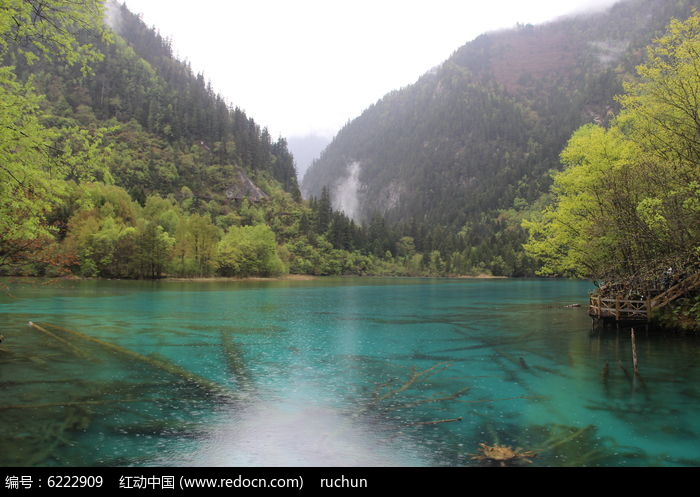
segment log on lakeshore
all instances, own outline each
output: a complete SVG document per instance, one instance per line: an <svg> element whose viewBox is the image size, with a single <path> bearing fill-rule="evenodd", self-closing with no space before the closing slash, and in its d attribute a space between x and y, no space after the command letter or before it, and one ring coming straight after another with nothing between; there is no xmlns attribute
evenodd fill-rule
<svg viewBox="0 0 700 497"><path fill-rule="evenodd" d="M172 363L159 359L148 357L125 348L82 333L46 323L46 326L97 344L111 351L147 364L158 369L162 370L179 377L196 386L213 394L227 396L232 396L233 392L219 384L200 376ZM37 327L38 325L30 322L30 326Z"/></svg>

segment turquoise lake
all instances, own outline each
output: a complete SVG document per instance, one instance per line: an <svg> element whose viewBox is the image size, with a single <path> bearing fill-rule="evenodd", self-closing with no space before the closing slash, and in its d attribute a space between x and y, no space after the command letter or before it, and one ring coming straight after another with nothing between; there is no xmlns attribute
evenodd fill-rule
<svg viewBox="0 0 700 497"><path fill-rule="evenodd" d="M535 466L700 466L700 338L636 329L640 375L633 375L630 329L593 329L585 308L591 283L559 280L448 280L339 278L308 281L210 282L38 281L0 279L0 432L0 466L474 466L491 464L477 457L481 445L505 445L537 453L530 463L522 459L510 462ZM48 333L27 325L31 320ZM582 308L564 308L577 302Z"/></svg>

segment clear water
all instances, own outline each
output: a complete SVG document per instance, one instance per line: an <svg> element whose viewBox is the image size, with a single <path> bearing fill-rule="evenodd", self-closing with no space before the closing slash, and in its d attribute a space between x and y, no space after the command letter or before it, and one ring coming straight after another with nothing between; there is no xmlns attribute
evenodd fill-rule
<svg viewBox="0 0 700 497"><path fill-rule="evenodd" d="M424 280L326 279L300 282L194 282L24 281L0 280L0 334L6 338L0 348L0 465L57 466L140 465L235 466L448 466L493 464L473 457L483 443L505 445L537 453L530 464L521 458L508 463L554 466L700 465L700 339L637 330L640 376L633 376L629 329L593 331L585 309L588 282L540 280ZM132 357L48 325L70 329L141 354ZM63 342L27 326L30 320L55 333ZM583 303L583 308L563 308L570 303ZM179 365L177 373L162 364Z"/></svg>

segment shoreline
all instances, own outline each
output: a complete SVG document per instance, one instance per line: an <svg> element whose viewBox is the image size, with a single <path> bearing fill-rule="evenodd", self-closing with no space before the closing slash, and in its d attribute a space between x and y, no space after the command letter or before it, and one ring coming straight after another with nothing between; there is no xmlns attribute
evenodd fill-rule
<svg viewBox="0 0 700 497"><path fill-rule="evenodd" d="M445 277L448 279L518 279L517 277L499 276L490 275L486 274L481 274L473 276L457 275ZM524 278L530 278L529 276Z"/></svg>
<svg viewBox="0 0 700 497"><path fill-rule="evenodd" d="M168 278L168 277L157 280L152 280L150 281L179 282L224 282L228 281L243 282L268 281L310 281L322 278L325 276L301 275L283 275L285 276L269 277L258 277L254 276L246 277L198 277L186 278L178 277ZM140 280L144 282L148 280Z"/></svg>
<svg viewBox="0 0 700 497"><path fill-rule="evenodd" d="M256 276L244 277L193 277L189 278L183 277L168 277L151 281L192 282L264 282L287 281L313 281L334 278L352 278L375 279L379 278L394 279L438 279L453 280L476 279L517 279L512 277L483 274L472 276L461 275L441 276L407 276L385 275L308 275L290 274L288 275L273 277L260 277Z"/></svg>
<svg viewBox="0 0 700 497"><path fill-rule="evenodd" d="M258 277L254 276L246 277L199 277L187 278L181 277L163 278L157 281L284 281L288 280L293 281L310 281L329 278L405 278L423 279L427 278L434 279L518 279L505 276L494 276L486 274L482 274L474 276L461 275L441 276L414 276L380 275L307 275L291 274L277 277Z"/></svg>
<svg viewBox="0 0 700 497"><path fill-rule="evenodd" d="M290 274L281 276L269 277L252 276L248 277L222 277L218 276L206 277L166 277L150 280L144 280L109 278L87 278L74 275L69 275L52 277L32 276L0 275L2 279L26 281L36 280L59 281L141 281L164 282L264 282L287 281L313 281L334 278L352 278L375 279L379 278L394 279L433 279L456 280L482 280L491 279L495 280L520 279L515 277L488 275L490 274L437 276L427 275L416 276L394 275L312 275Z"/></svg>

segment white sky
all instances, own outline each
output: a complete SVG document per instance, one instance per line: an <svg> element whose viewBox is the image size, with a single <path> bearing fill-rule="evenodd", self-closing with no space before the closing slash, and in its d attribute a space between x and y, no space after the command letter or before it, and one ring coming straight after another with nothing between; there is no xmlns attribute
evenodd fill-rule
<svg viewBox="0 0 700 497"><path fill-rule="evenodd" d="M260 125L268 127L273 137L318 134L333 135L338 129L388 92L413 83L423 74L446 59L459 47L484 32L511 27L519 22L536 24L573 12L613 4L615 0L240 0L124 0L132 11L142 14L145 22L173 40L174 49L179 58L189 60L195 72L203 72L214 88L233 105L241 108Z"/></svg>

